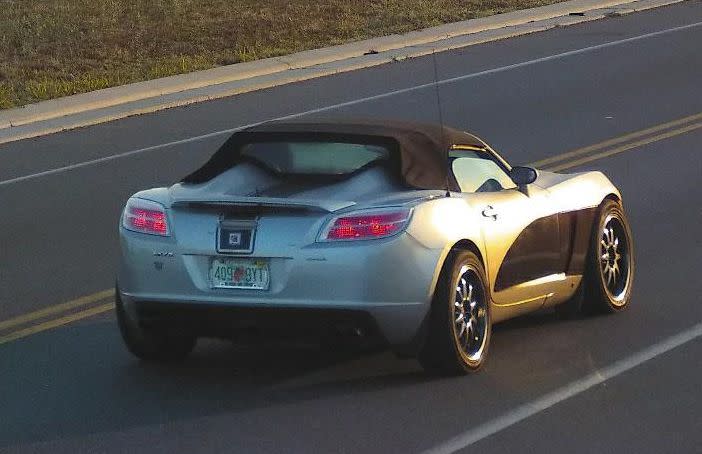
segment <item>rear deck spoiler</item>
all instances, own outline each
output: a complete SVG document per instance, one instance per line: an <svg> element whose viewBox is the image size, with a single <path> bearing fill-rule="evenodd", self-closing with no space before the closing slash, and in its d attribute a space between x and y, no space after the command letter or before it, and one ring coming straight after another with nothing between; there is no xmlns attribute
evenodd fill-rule
<svg viewBox="0 0 702 454"><path fill-rule="evenodd" d="M219 206L226 207L246 207L253 208L257 207L268 208L286 208L330 212L334 212L355 205L357 202L347 201L319 200L308 200L281 198L259 197L243 197L194 198L183 198L175 200L171 205L173 208L188 206L208 206L215 207Z"/></svg>

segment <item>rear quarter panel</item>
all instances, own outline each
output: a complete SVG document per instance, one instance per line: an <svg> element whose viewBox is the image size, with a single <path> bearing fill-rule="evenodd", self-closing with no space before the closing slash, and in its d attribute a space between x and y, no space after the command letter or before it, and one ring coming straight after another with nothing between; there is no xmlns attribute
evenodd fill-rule
<svg viewBox="0 0 702 454"><path fill-rule="evenodd" d="M438 260L434 267L434 272L430 291L431 295L434 291L443 265L452 248L460 241L467 240L475 244L481 256L485 257L485 246L481 229L481 221L477 216L477 211L466 198L456 196L438 198L422 203L415 207L412 216L412 220L406 232L412 236L423 246L438 251Z"/></svg>

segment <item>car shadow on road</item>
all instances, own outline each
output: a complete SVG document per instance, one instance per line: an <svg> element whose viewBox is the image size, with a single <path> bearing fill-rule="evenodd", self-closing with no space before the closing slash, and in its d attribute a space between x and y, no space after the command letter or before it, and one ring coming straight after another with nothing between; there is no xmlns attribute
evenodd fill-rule
<svg viewBox="0 0 702 454"><path fill-rule="evenodd" d="M234 414L287 405L369 394L402 392L403 387L429 392L437 387L469 384L489 390L519 394L528 380L539 383L541 370L548 370L549 364L534 368L534 361L545 361L541 351L522 341L525 337L540 336L558 322L552 314L538 314L496 325L491 361L483 372L469 377L439 378L425 375L416 360L401 360L386 350L323 349L316 343L272 341L257 344L235 345L229 342L202 340L191 357L181 363L165 364L149 364L133 358L124 348L113 321L98 321L47 332L3 346L0 355L4 370L13 371L0 377L0 388L7 401L0 410L0 447L32 442L83 436L101 432L117 432L136 427L173 423L222 414Z"/></svg>
<svg viewBox="0 0 702 454"><path fill-rule="evenodd" d="M415 361L397 359L388 351L329 350L311 343L269 342L241 346L222 341L202 340L191 357L181 363L151 364L137 360L125 350L113 321L103 321L46 332L0 347L0 366L3 371L11 371L0 376L0 394L4 396L0 411L0 447L97 433L127 430L132 427L162 424L225 413L233 413L310 400L412 385L431 380L422 373Z"/></svg>

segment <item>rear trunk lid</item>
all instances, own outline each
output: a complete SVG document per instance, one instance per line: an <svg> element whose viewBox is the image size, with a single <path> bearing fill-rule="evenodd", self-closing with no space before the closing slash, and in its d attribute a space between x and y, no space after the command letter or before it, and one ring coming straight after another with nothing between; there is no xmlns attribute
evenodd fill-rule
<svg viewBox="0 0 702 454"><path fill-rule="evenodd" d="M174 235L182 252L189 254L216 255L223 251L220 247L222 225L238 223L251 226L255 233L252 256L275 257L289 257L294 255L292 250L313 243L324 222L333 213L361 205L365 206L373 200L406 190L393 179L385 169L379 167L369 168L341 181L327 181L313 180L309 182L293 181L276 177L250 164L242 164L227 171L212 180L202 184L177 184L169 188L170 203L170 214Z"/></svg>

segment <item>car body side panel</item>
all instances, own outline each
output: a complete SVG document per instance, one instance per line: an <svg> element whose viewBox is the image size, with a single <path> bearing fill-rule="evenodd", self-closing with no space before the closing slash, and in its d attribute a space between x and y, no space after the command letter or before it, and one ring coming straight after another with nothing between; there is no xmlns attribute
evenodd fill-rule
<svg viewBox="0 0 702 454"><path fill-rule="evenodd" d="M472 242L476 247L482 257L486 257L485 243L482 235L481 220L474 206L468 198L461 197L453 192L450 197L440 197L422 203L413 209L412 220L406 232L425 247L438 252L437 260L434 266L432 281L429 291L433 295L443 266L454 245L465 240Z"/></svg>
<svg viewBox="0 0 702 454"><path fill-rule="evenodd" d="M561 235L565 240L562 241L564 249L563 251L565 262L564 272L568 275L580 275L584 273L588 249L589 249L592 230L592 225L598 207L590 207L574 211L559 214L559 219L561 226Z"/></svg>
<svg viewBox="0 0 702 454"><path fill-rule="evenodd" d="M573 212L559 213L557 217L559 242L559 256L558 273L567 272L569 267L574 248L574 243L577 227L578 210Z"/></svg>
<svg viewBox="0 0 702 454"><path fill-rule="evenodd" d="M536 219L524 228L509 248L503 260L496 277L494 291L498 292L522 283L535 280L546 276L563 272L565 268L563 264L559 228L559 214L552 214Z"/></svg>
<svg viewBox="0 0 702 454"><path fill-rule="evenodd" d="M544 305L555 305L570 298L575 291L583 273L595 211L597 207L606 196L613 195L619 198L620 194L607 178L598 171L572 175L563 175L540 171L536 182L520 190L527 198L520 199L505 192L482 195L473 202L479 206L484 203L500 209L498 215L502 216L502 224L483 218L483 235L487 252L487 272L493 288L494 316L495 321L529 312Z"/></svg>
<svg viewBox="0 0 702 454"><path fill-rule="evenodd" d="M494 289L495 280L504 257L509 247L522 230L538 217L539 209L549 209L547 204L537 204L535 208L531 208L531 201L548 197L548 193L540 188L532 188L531 197L516 190L496 193L475 193L469 194L451 193L451 197L445 197L421 204L415 211L408 233L416 237L420 242L428 247L441 250L440 260L437 262L432 285L432 293L437 283L441 269L452 247L457 243L467 240L476 246L486 266L486 272L491 289ZM548 282L518 288L514 286L502 292L493 292L493 320L498 321L537 309L543 304L546 295L550 289ZM490 205L500 209L497 219L487 218L482 214L482 207ZM559 257L557 238L552 240L555 257ZM525 255L525 260L532 262L538 259L533 256ZM519 264L520 269L530 269L532 264ZM548 239L550 231L538 232ZM550 229L557 228L555 223Z"/></svg>
<svg viewBox="0 0 702 454"><path fill-rule="evenodd" d="M498 272L495 285L495 291L500 291L510 287L556 274L579 275L583 273L596 206L573 211L549 215L535 220L524 229L510 247Z"/></svg>
<svg viewBox="0 0 702 454"><path fill-rule="evenodd" d="M593 171L570 174L562 174L538 170L538 179L533 184L549 191L551 195L550 201L557 212L565 212L576 211L586 208L597 207L610 193L621 201L621 195L618 190L605 175L597 171Z"/></svg>
<svg viewBox="0 0 702 454"><path fill-rule="evenodd" d="M572 174L560 174L549 172L539 171L539 176L535 184L547 189L552 195L551 199L555 209L560 213L559 222L569 225L570 229L561 226L561 234L571 233L565 239L565 246L570 250L566 271L566 275L580 275L584 272L587 254L589 247L593 224L598 207L606 197L612 196L621 201L621 195L618 190L604 174L595 171Z"/></svg>
<svg viewBox="0 0 702 454"><path fill-rule="evenodd" d="M558 253L557 223L550 217L555 214L549 201L550 192L530 184L529 188L504 190L499 192L481 193L472 195L478 209L487 251L486 260L487 273L491 286L492 298L496 305L512 305L516 302L523 303L535 310L540 306L549 290L540 284L525 287L518 293L519 301L515 301L515 294L510 289L524 280L520 276L529 275L544 268L544 255L541 249L534 249L538 245L547 245L549 250L546 254L546 262ZM537 223L535 228L530 228L535 221L544 218L549 222ZM508 285L499 285L501 280ZM555 230L557 237L552 236ZM505 265L508 271L502 270Z"/></svg>

